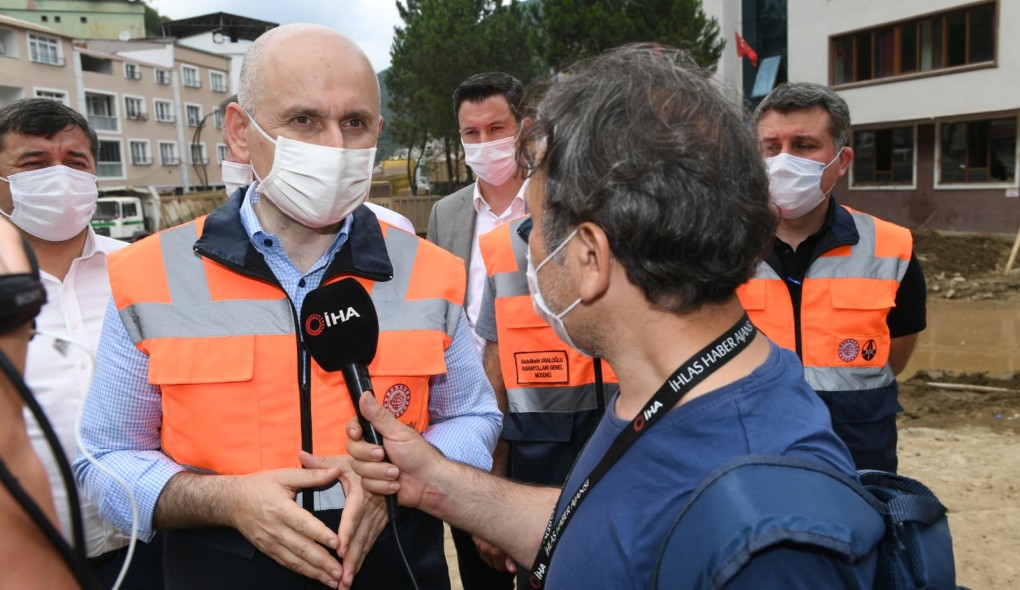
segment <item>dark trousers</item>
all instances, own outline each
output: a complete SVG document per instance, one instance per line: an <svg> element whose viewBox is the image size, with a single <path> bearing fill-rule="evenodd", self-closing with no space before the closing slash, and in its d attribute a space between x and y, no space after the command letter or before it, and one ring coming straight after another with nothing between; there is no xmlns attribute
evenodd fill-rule
<svg viewBox="0 0 1020 590"><path fill-rule="evenodd" d="M514 575L507 572L501 572L492 568L482 560L472 539L472 535L465 531L451 527L452 536L457 553L458 569L464 590L510 590L514 588Z"/></svg>
<svg viewBox="0 0 1020 590"><path fill-rule="evenodd" d="M124 590L160 590L164 589L163 557L164 545L162 533L158 532L149 543L137 541L131 564L120 588ZM89 560L90 568L100 588L108 589L112 588L119 574L127 554L127 546Z"/></svg>
<svg viewBox="0 0 1020 590"><path fill-rule="evenodd" d="M842 439L849 449L857 469L881 470L895 473L898 467L897 444L898 438L896 418L896 413L874 421L866 422L845 422L839 423L833 422L833 430Z"/></svg>
<svg viewBox="0 0 1020 590"><path fill-rule="evenodd" d="M291 571L257 550L237 530L226 528L208 528L171 531L165 531L166 547L164 564L166 575L166 588L170 590L298 590L323 588L322 583ZM417 510L399 509L397 521L400 541L420 589L450 590L450 584L443 544L442 522ZM413 588L390 528L386 527L365 559L353 585L354 590ZM340 510L315 513L325 524L334 530L339 526Z"/></svg>

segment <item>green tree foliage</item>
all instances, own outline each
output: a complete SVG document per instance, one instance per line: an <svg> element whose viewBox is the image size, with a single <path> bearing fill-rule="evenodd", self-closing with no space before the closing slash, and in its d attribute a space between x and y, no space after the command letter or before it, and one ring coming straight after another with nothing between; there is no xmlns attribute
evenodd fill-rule
<svg viewBox="0 0 1020 590"><path fill-rule="evenodd" d="M578 59L599 54L608 49L631 42L655 42L684 49L707 71L713 72L725 46L725 41L719 37L719 26L716 19L707 17L702 10L702 0L544 0L531 4L530 8L536 22L532 41L541 58L552 71L559 71Z"/></svg>
<svg viewBox="0 0 1020 590"><path fill-rule="evenodd" d="M170 19L159 14L157 10L146 4L145 9L144 20L147 37L163 37L162 24Z"/></svg>
<svg viewBox="0 0 1020 590"><path fill-rule="evenodd" d="M501 0L408 0L396 3L405 27L397 28L391 52L391 66L384 78L390 95L389 106L395 116L389 131L405 146L420 146L429 138L440 138L446 146L448 178L457 180L454 158L459 149L459 134L453 110L452 94L457 85L473 74L490 71L502 71L518 77L525 85L531 82L539 71L537 61L527 44L529 24L529 12L515 0L505 3Z"/></svg>

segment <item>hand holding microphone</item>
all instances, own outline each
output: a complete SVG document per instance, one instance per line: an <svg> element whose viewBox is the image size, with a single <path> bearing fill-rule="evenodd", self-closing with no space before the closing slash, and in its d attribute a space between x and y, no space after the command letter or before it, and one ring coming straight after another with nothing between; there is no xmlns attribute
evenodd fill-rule
<svg viewBox="0 0 1020 590"><path fill-rule="evenodd" d="M378 318L373 301L365 289L352 277L315 289L306 296L302 305L301 322L304 342L313 359L327 372L342 371L350 398L367 441L381 447L383 441L369 421L362 414L359 403L364 392L374 393L368 369L377 352L379 333ZM401 545L396 525L397 511L397 497L387 494L384 499L394 539L413 586L417 590L414 575Z"/></svg>
<svg viewBox="0 0 1020 590"><path fill-rule="evenodd" d="M350 397L367 441L382 447L382 440L372 425L362 414L359 407L360 398L366 391L375 394L367 367L374 358L378 347L379 325L375 306L366 290L355 279L350 278L322 286L308 293L302 305L301 322L305 345L314 360L327 372L342 371ZM386 496L387 511L391 520L396 519L396 498Z"/></svg>

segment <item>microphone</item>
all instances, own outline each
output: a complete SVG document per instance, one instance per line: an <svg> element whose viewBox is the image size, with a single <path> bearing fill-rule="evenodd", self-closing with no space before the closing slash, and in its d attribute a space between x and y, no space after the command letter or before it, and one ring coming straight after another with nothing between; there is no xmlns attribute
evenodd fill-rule
<svg viewBox="0 0 1020 590"><path fill-rule="evenodd" d="M359 406L360 397L366 392L374 392L367 366L374 358L377 350L379 333L378 318L374 304L366 290L353 277L320 287L306 294L301 311L301 324L304 342L313 359L327 372L342 371L350 397L366 440L382 447L382 440L370 422L363 416ZM394 523L396 518L396 497L388 494L385 499L389 517Z"/></svg>

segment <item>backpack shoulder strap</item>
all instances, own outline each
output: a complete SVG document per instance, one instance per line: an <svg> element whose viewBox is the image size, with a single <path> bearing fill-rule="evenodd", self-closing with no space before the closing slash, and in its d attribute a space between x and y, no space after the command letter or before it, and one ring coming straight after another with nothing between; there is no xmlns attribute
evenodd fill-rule
<svg viewBox="0 0 1020 590"><path fill-rule="evenodd" d="M653 589L721 589L756 555L782 543L792 543L819 547L852 563L871 554L883 537L886 529L881 504L854 480L828 467L793 457L753 455L740 457L722 466L705 479L674 519L666 540L661 548L654 576Z"/></svg>

